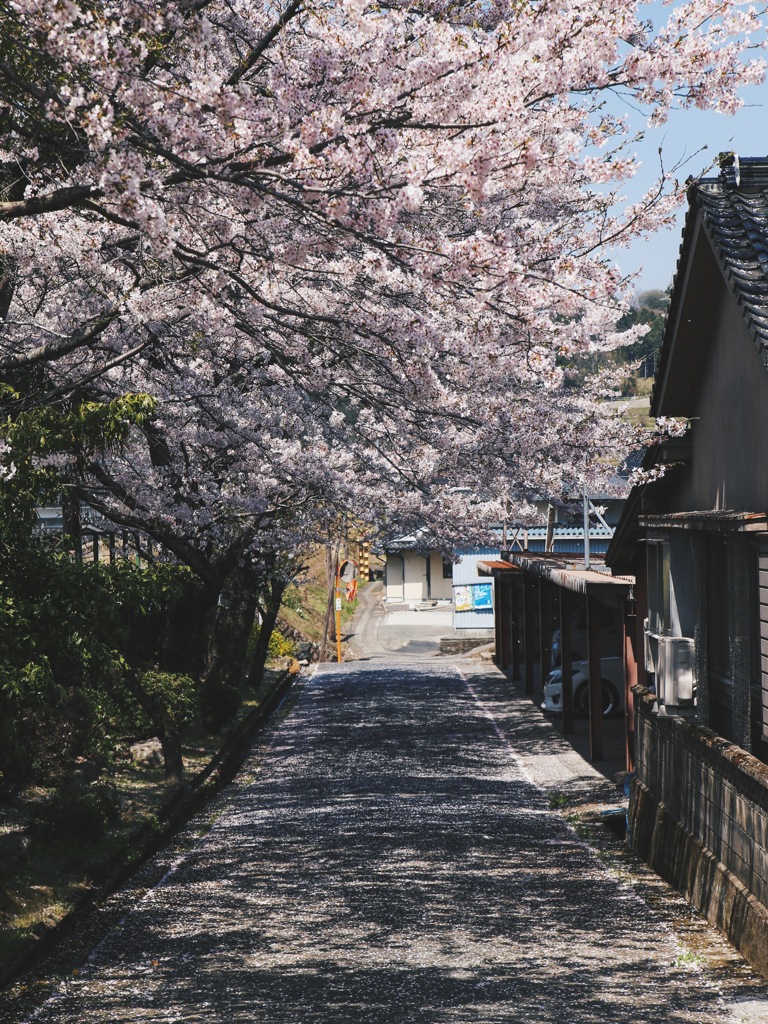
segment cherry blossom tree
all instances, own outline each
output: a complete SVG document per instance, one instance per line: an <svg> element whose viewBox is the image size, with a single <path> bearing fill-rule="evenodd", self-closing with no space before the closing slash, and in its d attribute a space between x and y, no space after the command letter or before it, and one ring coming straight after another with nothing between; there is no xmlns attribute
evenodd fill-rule
<svg viewBox="0 0 768 1024"><path fill-rule="evenodd" d="M574 387L570 368L582 355L632 342L638 332L616 333L628 288L606 251L668 222L682 194L671 171L640 202L626 207L620 190L637 169L632 131L609 100L620 95L659 124L674 104L734 111L743 87L763 77L764 10L731 0L692 0L670 9L668 24L653 28L633 0L390 3L227 0L50 0L0 0L0 374L7 385L7 416L29 407L66 408L146 393L156 404L152 420L135 426L130 444L85 454L73 443L67 470L71 487L120 522L141 526L196 570L221 609L238 593L227 629L247 620L252 580L290 560L340 510L350 507L374 521L427 522L445 537L467 522L457 484L485 499L472 507L478 526L498 516L502 499L520 513L535 496L555 498L600 478L635 436L603 400L617 383L606 373ZM10 475L14 452L0 455Z"/></svg>

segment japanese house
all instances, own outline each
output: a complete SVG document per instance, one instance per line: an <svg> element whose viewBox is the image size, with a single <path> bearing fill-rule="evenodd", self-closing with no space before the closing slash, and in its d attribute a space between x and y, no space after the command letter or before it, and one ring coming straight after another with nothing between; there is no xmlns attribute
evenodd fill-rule
<svg viewBox="0 0 768 1024"><path fill-rule="evenodd" d="M768 159L723 159L719 175L690 184L688 214L651 405L651 415L690 420L688 433L645 454L646 482L633 490L606 557L615 574L635 574L641 688L636 691L635 778L630 813L632 844L658 871L670 880L763 971L768 971L768 450ZM662 479L652 479L663 464Z"/></svg>

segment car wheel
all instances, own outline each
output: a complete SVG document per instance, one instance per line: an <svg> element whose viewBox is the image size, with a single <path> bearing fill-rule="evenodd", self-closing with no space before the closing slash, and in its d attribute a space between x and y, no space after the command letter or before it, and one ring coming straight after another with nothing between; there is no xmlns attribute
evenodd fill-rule
<svg viewBox="0 0 768 1024"><path fill-rule="evenodd" d="M619 694L615 686L608 680L602 678L601 686L602 710L604 719L610 717L617 712L620 706ZM574 709L579 715L588 716L589 712L589 695L588 682L580 685L574 695Z"/></svg>
<svg viewBox="0 0 768 1024"><path fill-rule="evenodd" d="M610 717L618 711L620 707L620 696L615 686L609 680L601 679L601 686L603 713L604 718Z"/></svg>

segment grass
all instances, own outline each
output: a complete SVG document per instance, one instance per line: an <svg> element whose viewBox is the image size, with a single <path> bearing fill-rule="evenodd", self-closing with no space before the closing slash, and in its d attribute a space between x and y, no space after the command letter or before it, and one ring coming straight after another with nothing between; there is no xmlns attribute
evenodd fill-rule
<svg viewBox="0 0 768 1024"><path fill-rule="evenodd" d="M317 549L307 561L308 569L302 582L288 588L280 614L280 620L303 635L315 644L322 642L328 600L329 586L326 563L326 554L324 549ZM358 598L349 603L342 595L341 621L343 634L348 623L358 606ZM329 637L332 641L334 634L333 609Z"/></svg>
<svg viewBox="0 0 768 1024"><path fill-rule="evenodd" d="M548 798L548 804L550 809L562 809L568 806L570 802L570 797L566 794L558 792L552 792Z"/></svg>
<svg viewBox="0 0 768 1024"><path fill-rule="evenodd" d="M679 953L674 964L678 968L692 968L697 969L703 966L706 961L705 957L701 953L690 950L684 950Z"/></svg>
<svg viewBox="0 0 768 1024"><path fill-rule="evenodd" d="M636 378L636 385L635 394L620 407L622 417L629 421L633 426L651 429L655 426L655 419L649 415L650 399L654 383L654 378Z"/></svg>
<svg viewBox="0 0 768 1024"><path fill-rule="evenodd" d="M655 419L649 415L649 409L647 405L642 406L635 406L629 407L622 411L622 416L633 426L653 429L655 425Z"/></svg>
<svg viewBox="0 0 768 1024"><path fill-rule="evenodd" d="M157 826L159 813L169 794L164 782L163 769L142 767L121 759L106 777L120 808L119 819L102 833L89 833L86 842L79 836L49 836L35 824L41 808L57 793L53 786L39 787L26 791L15 807L14 828L5 827L5 832L22 831L30 836L26 860L17 870L7 870L0 883L0 970L17 961L52 927L62 920L89 891L106 880L106 873L121 854L130 856L133 840L142 828ZM196 774L218 748L211 736L206 744L197 743L186 751L185 768L190 775Z"/></svg>

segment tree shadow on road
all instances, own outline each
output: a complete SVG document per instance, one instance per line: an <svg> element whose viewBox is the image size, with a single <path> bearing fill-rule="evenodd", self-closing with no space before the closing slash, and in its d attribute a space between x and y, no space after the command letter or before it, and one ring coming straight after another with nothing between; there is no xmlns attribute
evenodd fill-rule
<svg viewBox="0 0 768 1024"><path fill-rule="evenodd" d="M470 698L458 674L359 667L352 672L342 667L308 683L293 713L276 732L256 783L244 788L190 855L124 919L61 998L50 1004L38 1019L43 1024L161 1021L291 1024L448 1024L454 1022L537 1024L646 1024L720 1021L718 993L701 987L650 910L602 866L562 819L549 811L544 794L525 778L487 717Z"/></svg>

